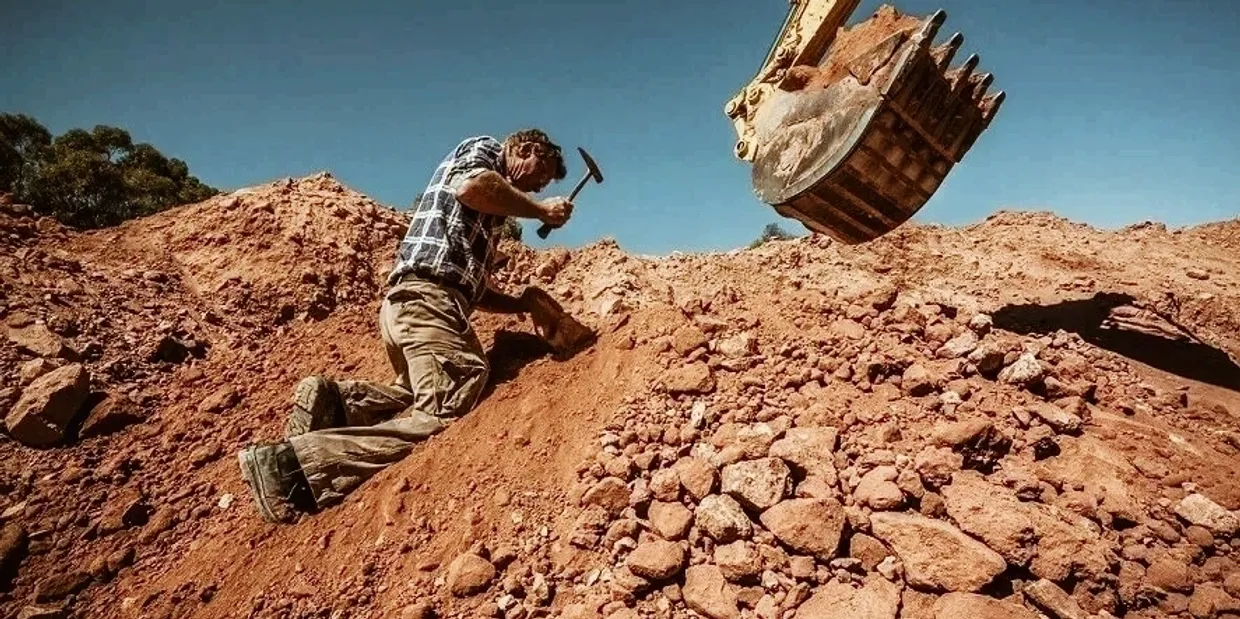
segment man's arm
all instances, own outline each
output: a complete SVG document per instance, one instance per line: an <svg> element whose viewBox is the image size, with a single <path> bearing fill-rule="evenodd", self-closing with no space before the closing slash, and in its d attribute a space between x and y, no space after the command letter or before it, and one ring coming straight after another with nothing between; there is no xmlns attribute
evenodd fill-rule
<svg viewBox="0 0 1240 619"><path fill-rule="evenodd" d="M545 207L514 187L495 170L486 170L467 180L456 193L457 199L470 208L490 215L526 218L540 218L544 215Z"/></svg>
<svg viewBox="0 0 1240 619"><path fill-rule="evenodd" d="M481 299L474 305L478 309L488 313L505 314L515 314L528 312L525 302L520 298L511 296L498 291L487 285Z"/></svg>

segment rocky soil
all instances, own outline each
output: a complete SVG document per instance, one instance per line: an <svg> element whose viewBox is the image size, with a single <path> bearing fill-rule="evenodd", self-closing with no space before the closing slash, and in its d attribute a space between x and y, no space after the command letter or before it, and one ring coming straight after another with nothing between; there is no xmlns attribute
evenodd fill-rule
<svg viewBox="0 0 1240 619"><path fill-rule="evenodd" d="M910 224L867 246L846 247L815 236L726 253L637 258L606 239L581 249L537 251L509 241L497 284L514 292L530 284L547 290L600 335L593 347L568 359L555 358L524 317L476 317L494 364L492 387L482 406L331 509L286 527L261 523L251 505L232 456L248 442L279 437L292 385L307 374L387 379L374 313L406 218L320 174L251 188L102 231L79 233L0 201L0 413L0 617L484 617L788 619L1240 617L1240 261L1240 221L1173 230L1154 222L1106 232L1043 213L1005 212L962 229Z"/></svg>

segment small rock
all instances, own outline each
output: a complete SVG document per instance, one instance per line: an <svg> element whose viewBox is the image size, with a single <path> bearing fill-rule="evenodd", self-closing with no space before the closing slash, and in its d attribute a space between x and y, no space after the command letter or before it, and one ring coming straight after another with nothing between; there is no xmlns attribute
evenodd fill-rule
<svg viewBox="0 0 1240 619"><path fill-rule="evenodd" d="M629 505L630 492L625 482L619 478L609 477L601 480L588 490L583 496L582 501L584 505L597 505L613 515L617 515L624 511Z"/></svg>
<svg viewBox="0 0 1240 619"><path fill-rule="evenodd" d="M667 371L663 377L663 382L669 392L675 394L681 393L696 394L704 394L712 392L715 388L716 382L709 366L705 362L697 361Z"/></svg>
<svg viewBox="0 0 1240 619"><path fill-rule="evenodd" d="M860 588L834 580L818 588L814 595L798 608L794 619L896 619L901 600L900 587L883 579L871 578Z"/></svg>
<svg viewBox="0 0 1240 619"><path fill-rule="evenodd" d="M926 368L919 364L913 364L904 371L901 383L902 388L912 397L921 397L933 393L941 387L942 379L932 373Z"/></svg>
<svg viewBox="0 0 1240 619"><path fill-rule="evenodd" d="M794 578L801 580L808 580L814 577L816 573L816 565L815 561L812 557L802 556L796 556L789 559L789 574ZM857 559L846 558L832 560L832 567L837 567L835 564L836 561L848 562L859 567L860 563ZM838 565L843 569L853 569L848 565Z"/></svg>
<svg viewBox="0 0 1240 619"><path fill-rule="evenodd" d="M983 313L977 313L971 317L968 324L969 328L981 334L984 334L990 331L993 325L993 320L990 315Z"/></svg>
<svg viewBox="0 0 1240 619"><path fill-rule="evenodd" d="M718 341L717 346L718 352L729 359L735 359L758 353L757 339L753 336L747 333L743 333L727 338Z"/></svg>
<svg viewBox="0 0 1240 619"><path fill-rule="evenodd" d="M849 541L849 556L860 561L863 568L868 571L872 571L890 554L885 546L877 539L863 533L854 533Z"/></svg>
<svg viewBox="0 0 1240 619"><path fill-rule="evenodd" d="M944 486L950 482L954 473L961 470L963 463L963 457L947 448L940 448L926 447L915 457L914 466L924 483L933 488Z"/></svg>
<svg viewBox="0 0 1240 619"><path fill-rule="evenodd" d="M1207 528L1213 532L1225 536L1231 536L1240 531L1240 518L1202 494L1195 493L1187 496L1178 503L1175 508L1175 513L1190 523Z"/></svg>
<svg viewBox="0 0 1240 619"><path fill-rule="evenodd" d="M1075 435L1080 433L1083 423L1080 417L1055 405L1042 403L1032 407L1032 412L1044 422L1058 433Z"/></svg>
<svg viewBox="0 0 1240 619"><path fill-rule="evenodd" d="M14 522L7 522L0 529L0 578L16 573L17 568L25 557L27 549L27 534L25 529L21 524ZM3 587L6 583L0 579L0 587Z"/></svg>
<svg viewBox="0 0 1240 619"><path fill-rule="evenodd" d="M685 356L697 349L704 346L709 342L707 336L698 326L691 324L687 324L674 331L672 338L672 345L674 350L681 356Z"/></svg>
<svg viewBox="0 0 1240 619"><path fill-rule="evenodd" d="M1146 581L1149 585L1161 590L1188 593L1192 591L1193 584L1188 565L1169 556L1164 556L1152 561L1146 571Z"/></svg>
<svg viewBox="0 0 1240 619"><path fill-rule="evenodd" d="M463 597L475 594L486 589L497 576L496 568L490 562L475 554L465 553L453 560L447 571L446 583L453 595Z"/></svg>
<svg viewBox="0 0 1240 619"><path fill-rule="evenodd" d="M1038 359L1031 353L1022 353L1016 361L1001 371L998 378L1001 383L1025 386L1033 384L1041 380L1045 371Z"/></svg>
<svg viewBox="0 0 1240 619"><path fill-rule="evenodd" d="M1219 616L1224 617L1232 617L1240 613L1240 601L1230 595L1221 588L1211 582L1198 587L1190 598L1188 606L1189 613L1196 618L1207 618Z"/></svg>
<svg viewBox="0 0 1240 619"><path fill-rule="evenodd" d="M1228 575L1227 575L1223 583L1224 590L1230 595L1236 597L1240 597L1240 572L1234 572Z"/></svg>
<svg viewBox="0 0 1240 619"><path fill-rule="evenodd" d="M738 606L736 591L729 585L718 567L710 564L703 564L690 567L685 571L685 583L682 589L685 604L690 609L712 619L740 619L741 615Z"/></svg>
<svg viewBox="0 0 1240 619"><path fill-rule="evenodd" d="M654 472L651 476L649 487L650 491L657 500L671 502L677 501L680 496L680 481L679 476L674 469L661 469Z"/></svg>
<svg viewBox="0 0 1240 619"><path fill-rule="evenodd" d="M1211 277L1208 272L1198 269L1189 269L1185 272L1187 276L1193 279L1200 280L1207 280Z"/></svg>
<svg viewBox="0 0 1240 619"><path fill-rule="evenodd" d="M858 504L867 505L876 511L886 511L898 509L904 503L904 494L894 481L898 475L897 468L890 466L880 466L863 476L854 493L854 497Z"/></svg>
<svg viewBox="0 0 1240 619"><path fill-rule="evenodd" d="M976 367L980 373L987 376L991 376L996 372L1000 371L1003 367L1005 356L1004 352L991 345L981 344L967 356L968 361Z"/></svg>
<svg viewBox="0 0 1240 619"><path fill-rule="evenodd" d="M888 556L876 566L876 570L885 578L890 581L895 582L900 576L900 565L898 560L893 556Z"/></svg>
<svg viewBox="0 0 1240 619"><path fill-rule="evenodd" d="M211 413L216 414L221 413L237 404L241 401L241 394L231 386L225 386L212 393L201 402L199 406L199 411L205 413Z"/></svg>
<svg viewBox="0 0 1240 619"><path fill-rule="evenodd" d="M100 436L118 431L130 425L142 422L145 418L141 408L129 398L122 394L109 394L90 411L81 429L80 435L85 438Z"/></svg>
<svg viewBox="0 0 1240 619"><path fill-rule="evenodd" d="M436 615L434 605L428 602L417 602L403 608L400 615L400 619L436 619Z"/></svg>
<svg viewBox="0 0 1240 619"><path fill-rule="evenodd" d="M1204 527L1194 525L1188 527L1185 531L1185 537L1191 543L1201 548L1206 549L1213 548L1215 544L1215 539L1209 530Z"/></svg>
<svg viewBox="0 0 1240 619"><path fill-rule="evenodd" d="M695 524L705 534L720 543L728 543L736 540L749 538L752 534L752 524L739 503L729 495L711 495L702 500L697 507L695 513Z"/></svg>
<svg viewBox="0 0 1240 619"><path fill-rule="evenodd" d="M680 503L655 501L648 507L648 515L651 526L655 532L665 539L672 540L678 540L687 535L694 518L693 512Z"/></svg>
<svg viewBox="0 0 1240 619"><path fill-rule="evenodd" d="M9 328L8 337L19 350L40 357L58 357L69 358L73 356L71 351L62 338L49 330L44 324L33 324L19 328Z"/></svg>
<svg viewBox="0 0 1240 619"><path fill-rule="evenodd" d="M41 357L27 361L20 366L19 372L20 384L27 385L42 376L64 366L64 362L58 359L52 358Z"/></svg>
<svg viewBox="0 0 1240 619"><path fill-rule="evenodd" d="M90 377L83 365L74 363L53 371L37 379L23 391L21 397L4 419L12 437L25 445L39 447L54 445L64 440L66 430L78 413L88 394Z"/></svg>
<svg viewBox="0 0 1240 619"><path fill-rule="evenodd" d="M714 553L714 561L725 578L731 582L740 582L755 578L762 573L763 566L761 557L749 543L742 541L737 541L732 543L716 546Z"/></svg>
<svg viewBox="0 0 1240 619"><path fill-rule="evenodd" d="M844 507L835 499L791 499L782 502L764 512L760 518L762 523L779 541L798 552L809 554L826 561L834 557L839 548L847 518Z"/></svg>
<svg viewBox="0 0 1240 619"><path fill-rule="evenodd" d="M1053 582L1045 579L1041 579L1025 588L1023 592L1025 596L1032 604L1046 613L1053 619L1089 619L1089 615L1083 611L1077 603Z"/></svg>
<svg viewBox="0 0 1240 619"><path fill-rule="evenodd" d="M947 342L936 351L936 356L943 359L955 359L967 356L970 353L978 346L979 341L977 335L972 331L965 331Z"/></svg>
<svg viewBox="0 0 1240 619"><path fill-rule="evenodd" d="M56 607L25 606L17 615L17 619L64 619L65 614L63 609Z"/></svg>
<svg viewBox="0 0 1240 619"><path fill-rule="evenodd" d="M717 474L713 466L708 462L700 458L692 457L685 457L677 461L674 468L680 483L695 501L700 501L713 492L717 479Z"/></svg>
<svg viewBox="0 0 1240 619"><path fill-rule="evenodd" d="M837 429L830 427L790 428L781 439L776 441L770 446L769 455L784 460L797 472L806 477L813 477L819 479L829 486L834 486L837 482L837 471L834 465L833 457L838 439Z"/></svg>
<svg viewBox="0 0 1240 619"><path fill-rule="evenodd" d="M791 472L785 463L777 458L764 458L759 460L743 461L723 468L721 488L723 492L734 497L744 506L759 511L765 510L777 504L790 490Z"/></svg>
<svg viewBox="0 0 1240 619"><path fill-rule="evenodd" d="M38 583L34 592L34 599L36 603L42 603L60 600L87 587L90 583L91 577L89 573L81 571L63 571L48 576Z"/></svg>
<svg viewBox="0 0 1240 619"><path fill-rule="evenodd" d="M685 552L678 543L662 540L657 540L640 544L627 558L626 565L636 575L655 581L667 579L679 573L686 559Z"/></svg>

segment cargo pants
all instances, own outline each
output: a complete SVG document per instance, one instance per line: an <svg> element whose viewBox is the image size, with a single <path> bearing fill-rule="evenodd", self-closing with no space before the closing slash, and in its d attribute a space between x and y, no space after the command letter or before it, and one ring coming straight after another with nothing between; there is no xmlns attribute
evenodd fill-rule
<svg viewBox="0 0 1240 619"><path fill-rule="evenodd" d="M407 456L418 442L442 431L452 421L470 411L477 404L491 371L484 351L468 320L468 301L459 291L429 281L407 278L391 287L379 308L380 335L395 374L390 385L352 380L335 381L345 408L342 416L345 426L315 430L289 439L318 506L323 507L335 502L370 477Z"/></svg>

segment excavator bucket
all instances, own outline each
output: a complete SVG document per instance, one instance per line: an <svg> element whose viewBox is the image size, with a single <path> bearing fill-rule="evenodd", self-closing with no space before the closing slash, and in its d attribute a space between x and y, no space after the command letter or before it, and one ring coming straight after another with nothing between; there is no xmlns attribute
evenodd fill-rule
<svg viewBox="0 0 1240 619"><path fill-rule="evenodd" d="M752 183L757 196L783 216L799 220L805 227L851 245L873 240L900 226L919 211L992 121L1006 95L1002 92L986 94L994 76L977 72L978 58L975 54L953 69L949 64L964 40L958 32L936 47L934 40L947 15L942 10L922 19L906 15L884 5L872 17L846 30L839 29L859 0L796 0L759 76L729 102L725 110L739 133L735 155L752 163Z"/></svg>

